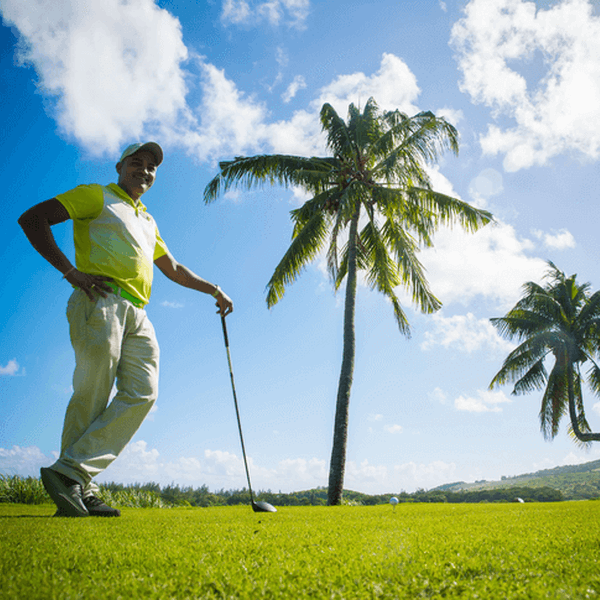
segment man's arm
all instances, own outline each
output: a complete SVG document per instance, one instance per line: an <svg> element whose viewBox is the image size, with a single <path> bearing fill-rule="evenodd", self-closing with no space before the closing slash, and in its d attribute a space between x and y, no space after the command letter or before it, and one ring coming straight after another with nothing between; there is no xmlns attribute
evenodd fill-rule
<svg viewBox="0 0 600 600"><path fill-rule="evenodd" d="M90 300L94 300L92 289L106 298L106 292L112 291L103 283L111 279L107 277L90 275L78 271L60 249L57 244L50 227L63 222L70 218L68 211L55 197L34 206L21 215L18 222L33 247L51 264L63 274L65 279L74 286L82 289L88 296Z"/></svg>
<svg viewBox="0 0 600 600"><path fill-rule="evenodd" d="M215 285L203 279L184 266L177 262L171 255L167 253L154 261L155 265L162 271L165 276L181 286L196 290L200 292L212 295L216 298L216 306L219 308L218 313L225 316L233 311L233 303L231 299Z"/></svg>

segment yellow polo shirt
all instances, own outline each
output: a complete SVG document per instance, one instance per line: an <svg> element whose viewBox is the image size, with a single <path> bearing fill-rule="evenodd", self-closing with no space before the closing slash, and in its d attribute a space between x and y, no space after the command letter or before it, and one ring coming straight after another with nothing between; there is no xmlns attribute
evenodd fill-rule
<svg viewBox="0 0 600 600"><path fill-rule="evenodd" d="M74 239L77 269L88 274L109 276L119 286L146 304L150 301L154 260L166 254L168 250L158 231L155 221L140 201L134 202L124 190L114 183L107 186L96 184L82 185L55 197L66 209L74 224Z"/></svg>

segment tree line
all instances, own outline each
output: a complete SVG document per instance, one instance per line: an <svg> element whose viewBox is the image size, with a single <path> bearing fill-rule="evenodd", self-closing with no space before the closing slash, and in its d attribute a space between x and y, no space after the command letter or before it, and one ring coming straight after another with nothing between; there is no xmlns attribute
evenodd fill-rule
<svg viewBox="0 0 600 600"><path fill-rule="evenodd" d="M343 499L343 504L370 506L388 504L391 496L395 496L401 503L469 503L492 502L515 502L520 499L526 502L555 502L565 500L564 494L559 490L548 487L511 487L469 491L418 490L412 493L402 492L395 494L370 495L345 489ZM196 488L172 484L162 487L157 483L126 485L114 483L101 484L101 489L105 489L113 493L121 491L129 491L152 492L158 495L165 504L172 506L184 506L201 507L243 505L251 503L248 489L210 491L206 485ZM325 486L314 489L289 493L262 491L257 494L258 498L276 506L325 506L328 502L328 491Z"/></svg>

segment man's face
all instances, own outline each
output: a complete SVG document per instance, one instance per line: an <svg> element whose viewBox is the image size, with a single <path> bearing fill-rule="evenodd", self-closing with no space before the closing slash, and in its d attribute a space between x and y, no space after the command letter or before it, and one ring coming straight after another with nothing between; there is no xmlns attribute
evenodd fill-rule
<svg viewBox="0 0 600 600"><path fill-rule="evenodd" d="M118 184L132 199L136 200L150 188L154 182L157 168L155 156L150 152L145 150L139 151L117 163L116 167L119 174Z"/></svg>

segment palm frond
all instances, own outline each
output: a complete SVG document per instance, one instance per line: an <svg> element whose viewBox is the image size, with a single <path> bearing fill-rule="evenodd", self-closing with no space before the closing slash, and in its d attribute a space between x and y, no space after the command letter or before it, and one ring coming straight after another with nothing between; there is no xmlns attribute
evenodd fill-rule
<svg viewBox="0 0 600 600"><path fill-rule="evenodd" d="M267 306L272 307L283 297L286 285L294 282L305 266L315 258L325 243L329 224L327 216L321 212L317 212L313 216L295 236L287 251L277 266L267 286Z"/></svg>
<svg viewBox="0 0 600 600"><path fill-rule="evenodd" d="M370 151L370 147L375 140L381 136L383 132L381 126L381 115L378 105L371 96L367 102L362 113L357 115L356 122L350 121L349 128L352 134L356 144L357 151L365 155Z"/></svg>
<svg viewBox="0 0 600 600"><path fill-rule="evenodd" d="M308 200L299 208L290 211L292 221L294 222L294 230L293 237L295 237L296 233L301 230L308 221L318 212L327 212L327 207L331 204L339 201L343 192L340 188L336 187L324 191L316 195L312 199Z"/></svg>
<svg viewBox="0 0 600 600"><path fill-rule="evenodd" d="M265 184L287 186L296 185L311 191L316 192L326 188L329 184L330 174L336 163L328 158L292 156L288 155L259 155L251 157L237 157L231 161L224 161L219 164L220 171L206 187L204 191L204 202L209 203L215 200L219 195L236 186L243 186L248 189Z"/></svg>
<svg viewBox="0 0 600 600"><path fill-rule="evenodd" d="M568 409L568 392L567 371L556 363L548 378L548 382L543 397L539 416L541 429L543 435L546 440L551 440L556 436L559 430L560 421Z"/></svg>
<svg viewBox="0 0 600 600"><path fill-rule="evenodd" d="M475 232L485 225L493 221L493 217L490 212L474 207L467 203L456 198L424 188L414 187L408 190L409 196L417 202L422 209L428 210L437 215L441 225L452 226L457 220L463 229L469 232Z"/></svg>
<svg viewBox="0 0 600 600"><path fill-rule="evenodd" d="M506 339L512 340L516 339L521 340L540 332L552 329L554 322L544 315L535 312L531 310L513 309L504 317L492 318L490 320L492 324L497 330L499 334Z"/></svg>
<svg viewBox="0 0 600 600"><path fill-rule="evenodd" d="M430 163L436 159L445 149L451 149L454 153L458 153L458 133L454 127L441 118L437 118L430 112L422 112L408 119L398 118L397 124L389 129L373 147L374 154L384 157L373 167L373 173L383 176L388 182L402 174L402 170L411 172L418 165ZM394 149L390 150L390 143L394 143Z"/></svg>
<svg viewBox="0 0 600 600"><path fill-rule="evenodd" d="M326 103L321 109L320 116L322 127L327 135L327 147L332 150L334 157L347 157L351 155L355 148L354 141L351 136L347 126L345 122L330 104Z"/></svg>
<svg viewBox="0 0 600 600"><path fill-rule="evenodd" d="M511 382L517 382L537 363L545 358L550 351L543 335L537 335L528 339L511 351L502 364L501 368L491 381L490 388L491 388Z"/></svg>
<svg viewBox="0 0 600 600"><path fill-rule="evenodd" d="M441 303L430 290L425 274L425 269L417 257L419 249L414 239L402 228L401 224L391 219L386 219L381 232L385 244L391 251L397 264L402 286L411 294L412 300L423 313L430 314L441 308Z"/></svg>
<svg viewBox="0 0 600 600"><path fill-rule="evenodd" d="M534 363L532 367L515 383L512 394L517 395L522 395L533 391L542 389L546 383L548 375L544 365L544 358L541 359Z"/></svg>

